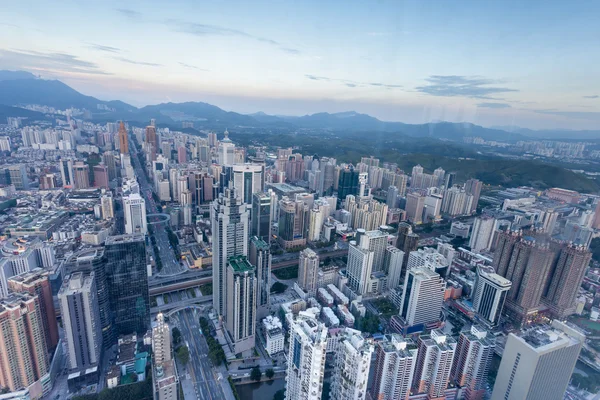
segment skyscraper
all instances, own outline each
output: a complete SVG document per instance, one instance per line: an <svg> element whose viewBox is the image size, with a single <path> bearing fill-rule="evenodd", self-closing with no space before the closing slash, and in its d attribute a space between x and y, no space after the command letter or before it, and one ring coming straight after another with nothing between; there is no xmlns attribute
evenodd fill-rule
<svg viewBox="0 0 600 400"><path fill-rule="evenodd" d="M256 236L267 243L270 243L271 235L271 198L268 194L262 193L254 193L252 197L251 232L252 236Z"/></svg>
<svg viewBox="0 0 600 400"><path fill-rule="evenodd" d="M247 204L251 204L253 200L253 194L258 193L262 193L264 188L264 177L263 166L255 164L247 164L235 165L232 166L232 177L233 185L236 190L238 195L242 198L243 202Z"/></svg>
<svg viewBox="0 0 600 400"><path fill-rule="evenodd" d="M403 263L404 257L404 252L400 250L394 246L388 245L385 252L384 267L384 271L387 275L387 288L392 289L398 287L400 283Z"/></svg>
<svg viewBox="0 0 600 400"><path fill-rule="evenodd" d="M581 349L585 341L585 336L580 332L560 321L554 319L550 328L537 328L526 331L518 335L510 333L507 339L491 399L496 400L562 400L574 369Z"/></svg>
<svg viewBox="0 0 600 400"><path fill-rule="evenodd" d="M477 179L468 179L465 184L465 192L468 194L473 196L473 198L470 209L470 212L473 213L476 211L481 192L482 186L482 182Z"/></svg>
<svg viewBox="0 0 600 400"><path fill-rule="evenodd" d="M332 376L330 397L333 399L341 399L364 400L367 396L367 383L369 376L373 346L371 342L364 339L361 332L350 328L346 328L339 339L335 352L334 359L334 370Z"/></svg>
<svg viewBox="0 0 600 400"><path fill-rule="evenodd" d="M418 224L422 223L423 210L425 198L417 193L409 193L406 197L406 215L408 220L414 224Z"/></svg>
<svg viewBox="0 0 600 400"><path fill-rule="evenodd" d="M65 279L58 294L58 300L60 305L62 320L65 332L68 358L69 371L83 371L98 365L102 349L102 336L96 287L93 272L85 275L81 272L76 272Z"/></svg>
<svg viewBox="0 0 600 400"><path fill-rule="evenodd" d="M248 256L249 216L249 205L243 203L236 193L235 189L226 188L224 193L220 194L219 198L212 203L211 210L212 232L213 236L212 247L213 291L213 306L220 316L225 316L227 310L225 302L227 297L226 274L228 259L234 256Z"/></svg>
<svg viewBox="0 0 600 400"><path fill-rule="evenodd" d="M427 394L429 399L442 399L446 398L445 394L450 378L456 343L451 337L448 337L439 330L434 330L428 335L421 335L418 340L418 351L415 371L413 379L413 393Z"/></svg>
<svg viewBox="0 0 600 400"><path fill-rule="evenodd" d="M73 165L74 185L74 189L85 189L90 187L89 178L89 166L82 162L78 161Z"/></svg>
<svg viewBox="0 0 600 400"><path fill-rule="evenodd" d="M63 187L73 187L74 183L73 163L73 159L61 159L59 162L59 169L61 173L61 176Z"/></svg>
<svg viewBox="0 0 600 400"><path fill-rule="evenodd" d="M489 216L476 217L473 226L471 236L469 243L472 251L479 252L488 250L491 246L494 232L496 225L496 219Z"/></svg>
<svg viewBox="0 0 600 400"><path fill-rule="evenodd" d="M127 130L123 121L121 121L119 127L118 135L119 149L121 154L129 154L128 143L128 135Z"/></svg>
<svg viewBox="0 0 600 400"><path fill-rule="evenodd" d="M218 151L218 161L221 166L230 165L234 165L234 160L235 146L233 142L229 138L229 132L225 129L223 140L219 142Z"/></svg>
<svg viewBox="0 0 600 400"><path fill-rule="evenodd" d="M461 333L455 351L454 360L451 372L451 378L459 387L463 388L464 400L482 400L485 398L489 369L494 355L495 343L495 338L485 330L473 325L469 331Z"/></svg>
<svg viewBox="0 0 600 400"><path fill-rule="evenodd" d="M353 165L350 165L340 170L339 176L338 187L338 200L345 200L347 195L358 195L359 187L359 171L354 169Z"/></svg>
<svg viewBox="0 0 600 400"><path fill-rule="evenodd" d="M138 233L145 234L147 233L147 224L145 200L137 193L133 193L123 197L123 205L125 224L125 233L130 234Z"/></svg>
<svg viewBox="0 0 600 400"><path fill-rule="evenodd" d="M439 320L444 299L445 281L435 272L425 268L415 268L407 272L401 302L400 312L399 314L409 326L432 323Z"/></svg>
<svg viewBox="0 0 600 400"><path fill-rule="evenodd" d="M37 296L40 309L40 315L47 347L50 352L54 350L58 342L59 337L54 304L52 296L52 290L48 277L49 273L41 269L36 269L27 273L11 277L7 282L10 290L15 293L27 293L33 296Z"/></svg>
<svg viewBox="0 0 600 400"><path fill-rule="evenodd" d="M253 236L250 241L249 262L256 267L257 287L257 307L263 307L268 308L270 304L271 272L271 257L270 246L263 240L255 236Z"/></svg>
<svg viewBox="0 0 600 400"><path fill-rule="evenodd" d="M411 340L407 339L397 334L385 335L383 340L376 343L375 348L375 356L376 362L374 368L374 376L370 391L371 399L376 400L407 400L411 393L411 388L416 362L417 350Z"/></svg>
<svg viewBox="0 0 600 400"><path fill-rule="evenodd" d="M241 353L254 348L255 344L256 310L257 288L257 283L255 267L250 264L245 256L231 256L228 261L226 286L227 286L226 310L226 326L234 347L234 353Z"/></svg>
<svg viewBox="0 0 600 400"><path fill-rule="evenodd" d="M319 255L310 248L308 248L301 251L299 255L298 284L302 289L311 295L314 296L318 288Z"/></svg>
<svg viewBox="0 0 600 400"><path fill-rule="evenodd" d="M326 353L328 338L328 328L308 313L302 311L292 318L289 330L290 334L286 379L286 400L320 400L322 395Z"/></svg>
<svg viewBox="0 0 600 400"><path fill-rule="evenodd" d="M108 167L103 164L98 164L93 167L94 183L95 187L105 188L109 188Z"/></svg>
<svg viewBox="0 0 600 400"><path fill-rule="evenodd" d="M306 245L307 217L310 208L301 200L292 200L287 197L283 197L279 202L279 241L282 246L287 249Z"/></svg>
<svg viewBox="0 0 600 400"><path fill-rule="evenodd" d="M400 222L398 227L398 231L397 238L396 247L404 252L403 266L403 270L405 270L408 262L408 258L410 253L418 248L419 235L413 233L411 225L404 222ZM403 272L401 276L403 278L404 274Z"/></svg>
<svg viewBox="0 0 600 400"><path fill-rule="evenodd" d="M29 181L25 165L21 164L17 164L15 165L9 165L7 169L8 174L10 179L10 183L14 185L17 190L29 190Z"/></svg>
<svg viewBox="0 0 600 400"><path fill-rule="evenodd" d="M503 308L506 296L511 286L511 281L495 273L493 268L487 266L481 265L477 267L477 273L472 296L472 301L473 307L478 316L484 320L488 324L493 325L497 324Z"/></svg>
<svg viewBox="0 0 600 400"><path fill-rule="evenodd" d="M155 160L159 149L159 144L155 126L147 126L146 129L145 141L148 146L150 146L150 150L149 152L151 156L151 161Z"/></svg>
<svg viewBox="0 0 600 400"><path fill-rule="evenodd" d="M120 335L146 332L150 324L149 295L146 259L145 236L140 234L109 236L105 243L105 254L107 261L106 269L110 303L113 313L116 332Z"/></svg>
<svg viewBox="0 0 600 400"><path fill-rule="evenodd" d="M157 323L152 330L152 349L155 363L162 363L172 359L171 338L171 333L169 325L165 323L163 314L159 313L157 316Z"/></svg>
<svg viewBox="0 0 600 400"><path fill-rule="evenodd" d="M44 327L40 317L40 307L38 297L24 293L22 294L12 294L5 298L0 300L0 386L13 391L28 387L41 378L48 372L49 361L45 338L43 331Z"/></svg>

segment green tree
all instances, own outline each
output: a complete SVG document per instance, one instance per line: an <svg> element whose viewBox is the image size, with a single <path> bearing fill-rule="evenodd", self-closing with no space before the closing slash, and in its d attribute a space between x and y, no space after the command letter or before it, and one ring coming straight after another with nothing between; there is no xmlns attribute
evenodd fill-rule
<svg viewBox="0 0 600 400"><path fill-rule="evenodd" d="M181 343L181 338L182 336L180 330L176 327L174 327L172 331L172 335L173 343L176 347L177 346Z"/></svg>
<svg viewBox="0 0 600 400"><path fill-rule="evenodd" d="M189 362L190 356L188 346L184 345L177 350L176 355L181 364L185 365Z"/></svg>
<svg viewBox="0 0 600 400"><path fill-rule="evenodd" d="M250 378L255 381L260 381L262 376L262 373L259 367L257 366L253 367L250 374Z"/></svg>
<svg viewBox="0 0 600 400"><path fill-rule="evenodd" d="M275 293L277 294L285 292L285 291L288 287L289 286L280 282L275 282L272 286L270 291L272 292L270 293Z"/></svg>
<svg viewBox="0 0 600 400"><path fill-rule="evenodd" d="M279 389L274 395L272 400L285 400L285 389Z"/></svg>
<svg viewBox="0 0 600 400"><path fill-rule="evenodd" d="M270 379L273 378L273 377L275 373L273 369L271 368L270 368L265 371L265 373L266 377Z"/></svg>

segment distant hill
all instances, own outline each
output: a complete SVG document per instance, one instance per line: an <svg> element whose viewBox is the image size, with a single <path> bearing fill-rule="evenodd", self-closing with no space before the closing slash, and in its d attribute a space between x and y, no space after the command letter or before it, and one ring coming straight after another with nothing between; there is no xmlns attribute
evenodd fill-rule
<svg viewBox="0 0 600 400"><path fill-rule="evenodd" d="M600 140L600 130L574 130L562 129L540 130L534 130L518 127L500 127L496 128L499 129L511 132L517 133L532 139L554 139L577 140Z"/></svg>
<svg viewBox="0 0 600 400"><path fill-rule="evenodd" d="M0 124L5 124L8 117L23 117L27 118L31 120L43 120L47 117L42 113L21 108L17 107L13 107L0 104Z"/></svg>
<svg viewBox="0 0 600 400"><path fill-rule="evenodd" d="M0 70L0 81L8 80L27 79L36 79L36 76L28 72L24 71L18 71Z"/></svg>

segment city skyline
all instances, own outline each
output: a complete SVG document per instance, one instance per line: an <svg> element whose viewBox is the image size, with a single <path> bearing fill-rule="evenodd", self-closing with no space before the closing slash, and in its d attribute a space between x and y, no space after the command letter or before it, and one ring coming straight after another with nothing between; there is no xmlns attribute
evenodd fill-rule
<svg viewBox="0 0 600 400"><path fill-rule="evenodd" d="M30 2L12 5L0 22L0 33L10 45L0 47L0 68L26 70L49 79L59 79L80 91L104 99L120 99L138 106L162 102L205 101L241 113L263 112L280 115L293 115L354 110L386 120L419 123L441 120L511 127L593 129L600 119L600 88L592 86L600 77L592 61L599 56L590 51L599 28L590 21L599 6L590 2L575 7L559 2L533 2L496 5L458 2L449 11L438 2L383 2L369 6L353 4L346 7L333 3L316 7L315 2L271 5L262 1L251 5L234 2L201 5L181 0L172 8L158 2L131 2L125 8L114 1L100 4L61 3L49 11Z"/></svg>

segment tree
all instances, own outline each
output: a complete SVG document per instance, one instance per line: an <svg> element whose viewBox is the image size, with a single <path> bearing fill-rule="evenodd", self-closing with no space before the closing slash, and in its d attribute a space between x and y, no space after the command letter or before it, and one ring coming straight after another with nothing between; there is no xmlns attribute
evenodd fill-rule
<svg viewBox="0 0 600 400"><path fill-rule="evenodd" d="M253 367L250 374L250 378L255 381L260 381L262 376L262 373L259 367L258 366L254 366L256 367Z"/></svg>
<svg viewBox="0 0 600 400"><path fill-rule="evenodd" d="M462 321L458 320L454 321L453 322L452 335L455 336L459 335L461 332L463 328L464 324Z"/></svg>
<svg viewBox="0 0 600 400"><path fill-rule="evenodd" d="M273 377L275 373L273 369L271 368L270 368L265 371L265 373L266 377L270 379L273 378Z"/></svg>
<svg viewBox="0 0 600 400"><path fill-rule="evenodd" d="M285 389L279 389L274 395L272 400L285 400Z"/></svg>
<svg viewBox="0 0 600 400"><path fill-rule="evenodd" d="M175 347L179 345L181 342L181 335L182 337L180 330L176 327L174 327L172 331L172 335L173 343L175 346Z"/></svg>
<svg viewBox="0 0 600 400"><path fill-rule="evenodd" d="M188 346L184 345L177 350L176 355L181 364L185 365L189 362L190 356Z"/></svg>
<svg viewBox="0 0 600 400"><path fill-rule="evenodd" d="M288 287L289 286L280 282L275 282L272 286L270 291L272 292L270 293L275 293L277 294L285 292L285 291Z"/></svg>

